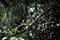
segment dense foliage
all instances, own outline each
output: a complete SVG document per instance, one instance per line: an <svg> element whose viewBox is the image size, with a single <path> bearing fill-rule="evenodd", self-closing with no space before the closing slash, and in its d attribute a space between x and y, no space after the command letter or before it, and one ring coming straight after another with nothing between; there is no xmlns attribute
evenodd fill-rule
<svg viewBox="0 0 60 40"><path fill-rule="evenodd" d="M60 40L60 13L59 15L60 11L60 0L0 0L0 40L4 39L5 38L7 40L17 40L15 39L19 40L17 39L24 40Z"/></svg>

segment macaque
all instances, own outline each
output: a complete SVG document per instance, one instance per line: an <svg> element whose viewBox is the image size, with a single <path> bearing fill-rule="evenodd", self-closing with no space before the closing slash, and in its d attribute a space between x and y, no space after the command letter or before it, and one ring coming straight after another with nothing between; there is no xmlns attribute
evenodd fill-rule
<svg viewBox="0 0 60 40"><path fill-rule="evenodd" d="M7 13L5 13L2 18L1 22L4 24L6 24L8 21L8 17Z"/></svg>

